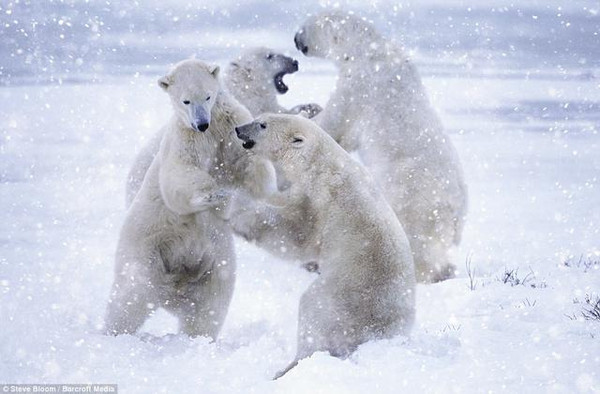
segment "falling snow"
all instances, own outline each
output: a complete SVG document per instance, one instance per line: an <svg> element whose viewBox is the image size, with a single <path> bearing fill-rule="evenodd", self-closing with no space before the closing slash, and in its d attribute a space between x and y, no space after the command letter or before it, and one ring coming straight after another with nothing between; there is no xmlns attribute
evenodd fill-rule
<svg viewBox="0 0 600 394"><path fill-rule="evenodd" d="M387 1L330 3L362 14L414 58L430 96L460 154L469 188L470 209L462 242L452 255L459 270L456 280L417 287L417 320L411 337L365 343L346 361L318 352L277 382L270 378L294 356L298 300L314 276L237 238L238 277L235 295L220 340L191 339L177 333L176 321L164 311L157 312L137 336L106 337L100 331L112 277L114 251L124 214L125 176L136 153L170 115L169 102L154 82L174 62L192 56L224 66L245 47L267 45L297 58L301 71L285 78L291 89L280 101L286 108L305 102L325 103L335 83L335 69L328 62L306 58L294 49L293 35L306 16L321 9L328 2L311 0L293 5L270 0L199 2L181 0L119 1L6 1L0 4L0 289L0 383L115 383L125 393L269 392L340 393L455 392L599 392L600 384L600 321L594 319L600 288L600 6L594 1L535 0L521 4L506 0L479 2L430 0L402 3Z"/></svg>

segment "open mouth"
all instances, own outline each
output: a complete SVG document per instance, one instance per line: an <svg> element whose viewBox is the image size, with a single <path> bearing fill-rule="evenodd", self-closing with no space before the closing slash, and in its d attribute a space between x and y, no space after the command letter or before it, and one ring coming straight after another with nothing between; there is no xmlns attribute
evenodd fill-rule
<svg viewBox="0 0 600 394"><path fill-rule="evenodd" d="M281 94L285 94L288 90L288 86L283 82L283 77L287 74L292 74L298 71L299 67L298 65L298 61L292 58L283 55L279 55L278 58L281 63L283 70L277 73L274 77L274 82L277 92Z"/></svg>
<svg viewBox="0 0 600 394"><path fill-rule="evenodd" d="M279 73L275 75L274 80L274 82L277 92L281 94L285 94L289 89L287 85L283 82L283 77L289 73L284 71Z"/></svg>

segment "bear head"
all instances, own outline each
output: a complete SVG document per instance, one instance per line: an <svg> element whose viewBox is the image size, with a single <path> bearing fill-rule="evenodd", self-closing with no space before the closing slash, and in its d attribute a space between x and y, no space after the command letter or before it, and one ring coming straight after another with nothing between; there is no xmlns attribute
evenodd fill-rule
<svg viewBox="0 0 600 394"><path fill-rule="evenodd" d="M297 49L307 56L323 58L335 61L343 61L365 55L373 46L377 46L381 38L370 23L348 12L335 10L325 12L309 17L295 35L294 41Z"/></svg>
<svg viewBox="0 0 600 394"><path fill-rule="evenodd" d="M295 73L298 69L298 64L297 60L263 47L249 49L243 53L234 61L230 63L229 73L239 75L247 82L246 89L252 89L260 92L285 94L288 90L288 86L283 81L283 77L287 74Z"/></svg>
<svg viewBox="0 0 600 394"><path fill-rule="evenodd" d="M257 155L266 158L281 168L286 177L297 178L298 174L307 171L314 164L312 158L320 154L322 142L319 138L319 132L327 136L315 123L299 115L263 114L251 122L234 128L238 137L243 143L243 147Z"/></svg>
<svg viewBox="0 0 600 394"><path fill-rule="evenodd" d="M176 64L169 73L158 80L158 85L169 94L177 119L186 127L198 132L204 132L209 128L211 120L211 111L220 90L219 76L219 66L209 65L195 59L189 59Z"/></svg>

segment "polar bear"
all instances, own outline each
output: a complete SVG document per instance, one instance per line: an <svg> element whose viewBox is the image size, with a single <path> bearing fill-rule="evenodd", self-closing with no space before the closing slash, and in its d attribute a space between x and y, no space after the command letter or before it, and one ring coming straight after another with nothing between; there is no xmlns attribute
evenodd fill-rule
<svg viewBox="0 0 600 394"><path fill-rule="evenodd" d="M259 47L247 50L230 63L224 78L225 84L230 92L255 116L265 113L298 113L302 111L308 117L313 116L322 109L316 104L303 104L288 110L277 103L277 95L287 93L288 88L283 81L283 76L298 71L298 61L268 48ZM231 222L235 233L250 241L254 242L260 247L281 258L289 260L310 260L311 253L306 249L308 237L313 229L309 219L312 215L309 204L305 203L283 209L276 208L242 195L237 198L234 205ZM279 189L285 189L289 182L278 173ZM317 266L313 261L304 266L311 271L317 270Z"/></svg>
<svg viewBox="0 0 600 394"><path fill-rule="evenodd" d="M277 99L278 94L285 94L289 89L282 79L285 75L297 72L299 68L296 60L265 47L257 47L245 51L229 64L224 79L225 85L232 95L250 111L253 116L257 116L263 113L299 113L303 111L311 118L323 109L317 104L313 103L299 105L289 110L278 104Z"/></svg>
<svg viewBox="0 0 600 394"><path fill-rule="evenodd" d="M277 103L277 94L284 94L288 91L288 87L283 81L283 76L298 71L298 61L270 49L261 47L248 50L231 62L223 79L225 87L229 90L230 94L249 110L254 117L264 112L285 113L296 113L305 112L310 118L323 109L317 104L312 103L299 105L289 110L282 107ZM142 184L145 175L154 157L158 151L163 136L161 131L157 133L145 144L137 155L127 176L126 191L126 207L130 206ZM271 222L276 214L264 210L257 222L257 227L253 233L262 238L262 233L267 230L261 230L258 223ZM246 221L245 229L255 225ZM285 226L291 230L293 225L289 218L290 225Z"/></svg>
<svg viewBox="0 0 600 394"><path fill-rule="evenodd" d="M172 312L179 318L181 330L191 336L206 336L215 339L223 323L233 291L236 265L232 233L227 221L227 207L232 190L239 186L248 185L259 194L276 188L274 169L267 160L251 159L233 133L235 126L253 119L248 111L221 88L218 78L219 68L196 60L186 60L176 65L168 74L159 80L159 86L169 94L175 114L163 129L160 147L128 212L121 231L116 254L115 277L106 314L106 331L110 334L134 333L154 309L162 307Z"/></svg>
<svg viewBox="0 0 600 394"><path fill-rule="evenodd" d="M310 235L310 244L319 262L321 273L300 299L297 354L294 360L278 377L284 374L302 359L317 351L327 351L333 356L346 357L362 343L372 339L385 338L408 333L414 321L415 309L415 273L409 244L401 225L383 196L364 168L352 158L328 135L313 122L300 116L265 114L248 124L236 127L236 133L243 142L243 147L273 162L293 184L286 191L272 194L267 201L275 206L289 206L308 200L316 215L309 220L314 221L314 230Z"/></svg>
<svg viewBox="0 0 600 394"><path fill-rule="evenodd" d="M467 205L467 189L458 155L450 139L443 131L442 125L430 103L415 67L402 51L384 39L373 26L357 16L341 11L327 11L307 19L294 38L296 47L306 55L331 60L339 67L339 74L336 88L323 111L313 119L348 151L356 151L381 188L408 235L415 262L418 281L427 282L443 280L454 275L454 268L449 259L448 252L451 246L460 242Z"/></svg>

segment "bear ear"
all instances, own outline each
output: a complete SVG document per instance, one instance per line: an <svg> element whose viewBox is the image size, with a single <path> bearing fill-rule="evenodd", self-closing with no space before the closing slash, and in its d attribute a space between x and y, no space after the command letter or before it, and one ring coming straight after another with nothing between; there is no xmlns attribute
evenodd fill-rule
<svg viewBox="0 0 600 394"><path fill-rule="evenodd" d="M214 65L209 68L209 72L216 78L218 77L220 71L220 67L218 65Z"/></svg>
<svg viewBox="0 0 600 394"><path fill-rule="evenodd" d="M162 89L166 91L171 83L172 83L171 78L170 80L169 76L164 76L158 80L158 84Z"/></svg>

